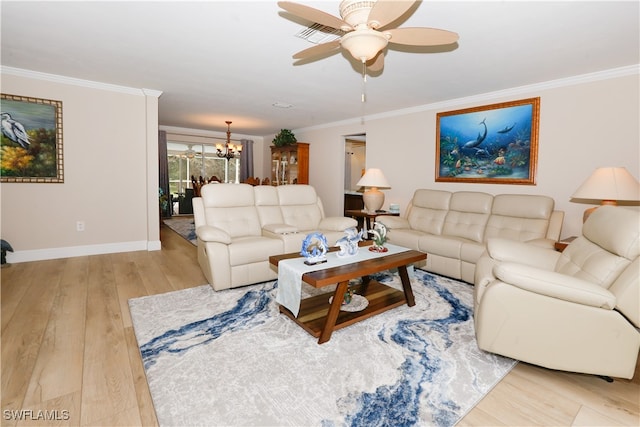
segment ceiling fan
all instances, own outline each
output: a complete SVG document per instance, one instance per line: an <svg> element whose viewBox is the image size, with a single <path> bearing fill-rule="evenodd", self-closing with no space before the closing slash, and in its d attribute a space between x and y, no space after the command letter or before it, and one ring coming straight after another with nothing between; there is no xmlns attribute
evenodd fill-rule
<svg viewBox="0 0 640 427"><path fill-rule="evenodd" d="M447 30L423 27L385 28L391 24L411 9L418 0L344 0L340 4L339 8L341 19L325 12L305 5L287 1L277 2L280 7L290 13L306 20L329 27L342 30L346 33L339 39L317 45L293 54L293 59L302 60L324 54L330 54L339 52L341 48L345 49L356 59L360 61L372 71L380 71L384 65L384 55L379 53L390 43L394 44L416 46L432 46L452 44L458 40L458 34Z"/></svg>

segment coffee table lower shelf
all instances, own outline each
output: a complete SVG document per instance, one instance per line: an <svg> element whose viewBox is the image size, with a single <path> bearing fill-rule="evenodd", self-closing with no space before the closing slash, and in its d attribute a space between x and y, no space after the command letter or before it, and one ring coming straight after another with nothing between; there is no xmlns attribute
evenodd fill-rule
<svg viewBox="0 0 640 427"><path fill-rule="evenodd" d="M372 279L366 284L362 284L352 287L354 293L366 297L369 303L365 309L355 312L340 311L333 330L337 330L404 304L406 300L404 292L382 284ZM299 313L297 319L285 306L280 306L280 312L286 315L316 338L320 337L326 325L327 315L330 307L329 298L334 293L326 293L301 300Z"/></svg>

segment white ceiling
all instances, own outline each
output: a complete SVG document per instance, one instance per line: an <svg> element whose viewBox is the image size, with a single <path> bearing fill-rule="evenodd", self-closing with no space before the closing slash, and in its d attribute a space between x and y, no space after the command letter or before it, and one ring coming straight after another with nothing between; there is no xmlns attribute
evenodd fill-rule
<svg viewBox="0 0 640 427"><path fill-rule="evenodd" d="M361 103L362 80L360 64L342 53L294 67L291 55L313 45L294 36L307 24L280 9L275 1L133 2L50 2L1 1L1 62L3 66L125 86L163 91L159 101L160 125L226 131L225 120L233 120L232 132L253 135L270 135L282 128L297 129L574 76L633 65L640 63L640 1L581 1L546 2L502 1L423 1L401 27L414 26L435 27L457 32L460 37L457 48L436 54L426 49L387 49L383 73L366 79L367 103ZM338 16L339 1L301 1L305 4ZM293 104L292 108L282 110L271 105L277 102Z"/></svg>

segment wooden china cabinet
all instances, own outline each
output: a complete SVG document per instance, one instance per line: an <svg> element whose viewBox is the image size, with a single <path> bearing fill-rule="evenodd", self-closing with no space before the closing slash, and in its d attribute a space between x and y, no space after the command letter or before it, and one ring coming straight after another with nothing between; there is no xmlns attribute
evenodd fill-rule
<svg viewBox="0 0 640 427"><path fill-rule="evenodd" d="M299 142L291 145L276 147L278 146L271 146L271 185L301 184L309 184L309 144Z"/></svg>

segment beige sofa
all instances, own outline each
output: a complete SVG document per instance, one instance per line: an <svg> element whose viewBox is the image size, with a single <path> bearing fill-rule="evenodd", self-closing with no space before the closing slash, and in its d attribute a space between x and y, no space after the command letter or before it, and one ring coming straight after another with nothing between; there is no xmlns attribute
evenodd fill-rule
<svg viewBox="0 0 640 427"><path fill-rule="evenodd" d="M550 248L559 238L564 217L563 211L554 211L554 201L551 197L532 195L493 195L481 192L460 191L454 192L426 189L417 189L403 217L385 216L378 216L376 220L387 226L389 242L427 253L426 270L468 282L473 283L477 261L486 249L486 243L489 238L500 237L526 242Z"/></svg>
<svg viewBox="0 0 640 427"><path fill-rule="evenodd" d="M595 211L583 225L582 235L569 244L562 253L503 239L490 239L488 249L478 264L475 292L476 308L474 314L478 348L553 369L626 378L633 378L640 345L640 288L640 214L636 211L620 207L602 206Z"/></svg>
<svg viewBox="0 0 640 427"><path fill-rule="evenodd" d="M278 275L269 267L268 256L300 251L303 241L307 234L317 231L322 232L330 245L335 245L336 241L345 235L345 230L358 224L355 219L343 217L325 217L323 206L313 187L308 185L266 186L253 186L246 184L206 184L201 189L201 197L193 199L194 217L197 238L198 260L206 278L215 290L227 289L275 279Z"/></svg>

